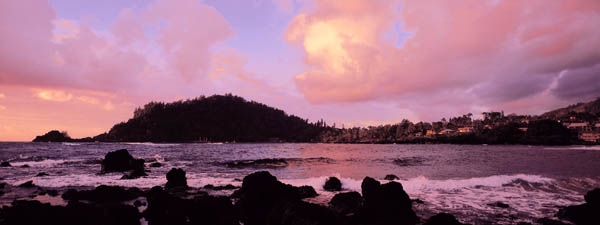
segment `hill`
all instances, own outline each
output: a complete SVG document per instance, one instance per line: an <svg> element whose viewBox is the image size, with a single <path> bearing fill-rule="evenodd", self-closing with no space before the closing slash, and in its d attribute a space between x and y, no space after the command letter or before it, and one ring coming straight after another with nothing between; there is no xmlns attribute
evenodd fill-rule
<svg viewBox="0 0 600 225"><path fill-rule="evenodd" d="M148 103L142 108L136 109L132 118L125 122L114 125L110 131L92 138L97 141L142 142L306 142L315 141L324 127L293 115L287 115L284 111L228 94L229 95L215 95L208 97L201 97L189 100L170 103L154 102Z"/></svg>
<svg viewBox="0 0 600 225"><path fill-rule="evenodd" d="M542 118L551 119L568 119L571 117L577 118L578 120L582 120L592 122L600 117L600 97L595 100L590 102L584 103L579 103L547 112L539 116Z"/></svg>

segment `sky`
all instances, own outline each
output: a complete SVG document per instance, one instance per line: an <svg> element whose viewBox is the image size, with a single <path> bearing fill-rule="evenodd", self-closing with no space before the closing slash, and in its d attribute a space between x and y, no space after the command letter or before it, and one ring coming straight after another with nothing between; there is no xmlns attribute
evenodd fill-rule
<svg viewBox="0 0 600 225"><path fill-rule="evenodd" d="M493 110L521 114L539 114L552 109L583 101L590 101L600 95L600 0L353 0L179 0L5 0L0 3L0 141L28 141L50 130L66 131L75 138L97 135L132 117L134 109L152 101L170 102L205 95L230 93L278 108L311 121L322 119L339 127L363 126L396 123L404 119L415 121L437 121L443 118Z"/></svg>

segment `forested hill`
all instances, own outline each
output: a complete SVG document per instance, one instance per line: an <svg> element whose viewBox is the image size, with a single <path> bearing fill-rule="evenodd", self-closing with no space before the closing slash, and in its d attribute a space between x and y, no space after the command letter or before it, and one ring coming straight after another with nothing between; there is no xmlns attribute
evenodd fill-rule
<svg viewBox="0 0 600 225"><path fill-rule="evenodd" d="M125 122L117 124L107 133L92 138L96 141L143 142L285 142L305 142L316 141L320 133L326 128L323 123L310 123L306 120L293 115L287 115L284 111L228 94L229 95L215 95L208 97L201 97L189 100L170 103L154 102L148 103L143 107L135 110L134 117Z"/></svg>
<svg viewBox="0 0 600 225"><path fill-rule="evenodd" d="M600 117L600 97L596 99L596 100L584 103L579 103L562 108L550 111L543 114L540 117L544 118L557 119L567 118L572 116L577 117L583 120L589 121L593 121Z"/></svg>

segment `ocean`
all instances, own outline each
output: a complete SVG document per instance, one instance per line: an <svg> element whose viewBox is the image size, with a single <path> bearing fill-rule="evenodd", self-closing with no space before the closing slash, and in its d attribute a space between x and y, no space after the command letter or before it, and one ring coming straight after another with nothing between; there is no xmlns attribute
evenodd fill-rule
<svg viewBox="0 0 600 225"><path fill-rule="evenodd" d="M443 145L392 145L344 144L165 144L143 143L51 143L5 142L0 144L0 161L9 161L12 167L0 167L0 181L14 186L30 180L37 186L58 189L95 187L101 184L145 188L166 184L166 172L172 168L182 168L186 171L189 186L200 188L208 184L217 186L229 184L240 186L243 177L255 171L266 170L283 182L297 186L311 184L320 195L307 201L325 205L335 193L324 191L322 187L328 177L332 175L341 179L344 191L359 191L362 180L366 175L387 182L383 178L389 174L394 174L412 199L420 199L423 203L414 204L414 209L422 219L441 211L453 214L462 222L477 224L514 224L520 221L533 221L537 218L553 217L560 207L584 203L583 195L588 191L600 186L600 147L573 146L559 147L533 146ZM121 180L122 173L100 174L100 162L107 152L126 148L134 157L145 159L148 165L152 162L160 162L162 167L149 167L148 176L132 180ZM0 205L6 205L15 199L28 198L32 196L21 196L17 193L0 195ZM232 192L225 190L211 193L218 195L226 195ZM506 203L509 207L497 207L496 202ZM46 172L49 176L36 177L39 172Z"/></svg>

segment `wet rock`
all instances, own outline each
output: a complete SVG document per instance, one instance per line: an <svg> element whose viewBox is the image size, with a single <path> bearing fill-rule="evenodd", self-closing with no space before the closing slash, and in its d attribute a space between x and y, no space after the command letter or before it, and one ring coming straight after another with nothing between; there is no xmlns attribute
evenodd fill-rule
<svg viewBox="0 0 600 225"><path fill-rule="evenodd" d="M20 168L29 168L31 167L27 164L23 164L25 165L20 166Z"/></svg>
<svg viewBox="0 0 600 225"><path fill-rule="evenodd" d="M318 194L312 186L305 186L307 185L298 187L298 197L302 199L306 198L310 198L318 196Z"/></svg>
<svg viewBox="0 0 600 225"><path fill-rule="evenodd" d="M412 225L416 224L419 220L412 208L412 202L400 183L394 182L393 181L382 185L377 181L370 177L366 177L361 184L365 207L361 212L361 220L376 224L393 224Z"/></svg>
<svg viewBox="0 0 600 225"><path fill-rule="evenodd" d="M446 213L439 213L429 218L423 225L463 225L463 223L460 223L453 215Z"/></svg>
<svg viewBox="0 0 600 225"><path fill-rule="evenodd" d="M510 206L508 204L498 201L499 202L489 203L488 206L502 208L509 208Z"/></svg>
<svg viewBox="0 0 600 225"><path fill-rule="evenodd" d="M62 196L63 199L68 200L85 200L95 202L118 202L127 201L135 199L144 194L142 191L136 188L132 188L126 189L122 187L116 186L111 186L101 185L92 190L85 190L79 191L72 189L67 190Z"/></svg>
<svg viewBox="0 0 600 225"><path fill-rule="evenodd" d="M139 225L139 213L134 207L117 204L108 204L104 205L94 204L86 204L78 202L71 202L66 206L52 206L49 204L43 204L38 201L18 200L12 202L11 206L5 206L2 210L2 224L11 225L23 224L34 225L61 224L73 225L78 224L88 224L93 225L108 224L131 225Z"/></svg>
<svg viewBox="0 0 600 225"><path fill-rule="evenodd" d="M593 190L588 192L584 195L585 202L597 208L600 208L600 188L597 188Z"/></svg>
<svg viewBox="0 0 600 225"><path fill-rule="evenodd" d="M322 206L301 201L291 201L280 205L270 212L267 218L268 224L273 225L336 225L340 224L334 212L323 206Z"/></svg>
<svg viewBox="0 0 600 225"><path fill-rule="evenodd" d="M385 176L384 179L386 180L390 180L390 181L394 180L398 180L399 178L399 177L393 174L389 174Z"/></svg>
<svg viewBox="0 0 600 225"><path fill-rule="evenodd" d="M246 225L260 225L267 224L267 219L272 211L278 209L291 202L300 202L300 200L303 196L300 192L299 188L284 184L279 181L267 171L261 171L250 174L243 179L242 187L233 194L231 198L237 198L238 200L235 206L239 211L242 222Z"/></svg>
<svg viewBox="0 0 600 225"><path fill-rule="evenodd" d="M12 166L9 162L5 161L0 163L0 167L11 167Z"/></svg>
<svg viewBox="0 0 600 225"><path fill-rule="evenodd" d="M175 188L186 189L188 188L186 174L184 170L180 168L173 168L166 174L167 182L165 186L166 189L171 189Z"/></svg>
<svg viewBox="0 0 600 225"><path fill-rule="evenodd" d="M129 153L126 149L119 149L121 150L114 151L107 153L101 163L101 173L118 172L130 172L127 174L127 178L132 179L137 178L141 176L146 176L143 159L136 159L132 156Z"/></svg>
<svg viewBox="0 0 600 225"><path fill-rule="evenodd" d="M36 174L36 177L40 177L49 176L49 174L44 172L39 172L41 173Z"/></svg>
<svg viewBox="0 0 600 225"><path fill-rule="evenodd" d="M154 162L149 165L149 166L154 168L159 167L163 166L162 165L162 164L158 162Z"/></svg>
<svg viewBox="0 0 600 225"><path fill-rule="evenodd" d="M361 195L357 192L347 192L345 193L341 193L337 194L330 200L329 205L331 209L338 213L342 215L353 214L357 212L362 208L363 204L363 199Z"/></svg>
<svg viewBox="0 0 600 225"><path fill-rule="evenodd" d="M135 207L140 207L144 205L146 204L144 204L140 201L139 200L135 200L133 204Z"/></svg>
<svg viewBox="0 0 600 225"><path fill-rule="evenodd" d="M216 186L209 184L203 187L204 189L217 190L232 190L240 188L231 184L229 184L222 186Z"/></svg>
<svg viewBox="0 0 600 225"><path fill-rule="evenodd" d="M41 196L44 195L46 195L54 197L58 196L58 191L56 190L42 190L37 194Z"/></svg>
<svg viewBox="0 0 600 225"><path fill-rule="evenodd" d="M202 196L191 199L183 199L170 194L158 186L151 188L147 195L148 207L143 214L149 224L167 224L171 225L186 224L202 224L239 225L237 214L229 198L225 197Z"/></svg>
<svg viewBox="0 0 600 225"><path fill-rule="evenodd" d="M329 177L326 181L323 187L325 191L341 191L342 186L341 182L338 178L334 177Z"/></svg>
<svg viewBox="0 0 600 225"><path fill-rule="evenodd" d="M560 209L556 216L562 219L570 221L578 225L585 225L600 224L600 203L598 199L600 193L600 189L597 188L591 191L590 191L584 196L586 203L580 205L576 205L568 206L562 209Z"/></svg>
<svg viewBox="0 0 600 225"><path fill-rule="evenodd" d="M420 199L412 199L411 201L415 204L425 204L423 203L425 202Z"/></svg>
<svg viewBox="0 0 600 225"><path fill-rule="evenodd" d="M17 186L20 186L18 187L29 188L34 187L36 186L32 183L34 182L30 180L30 181L25 182Z"/></svg>

